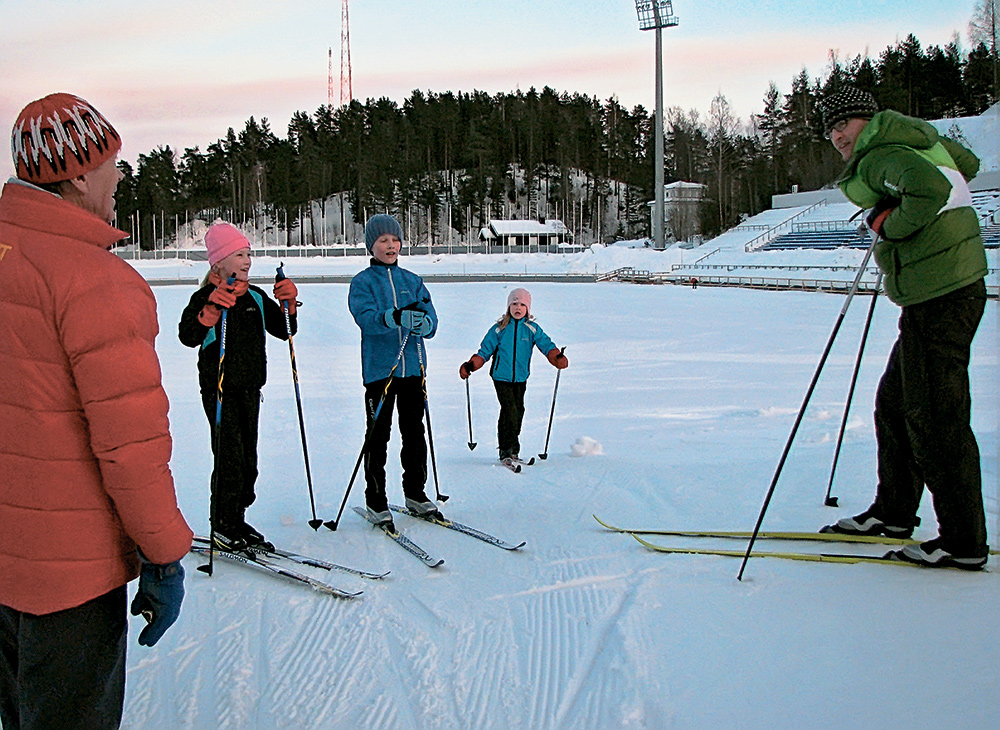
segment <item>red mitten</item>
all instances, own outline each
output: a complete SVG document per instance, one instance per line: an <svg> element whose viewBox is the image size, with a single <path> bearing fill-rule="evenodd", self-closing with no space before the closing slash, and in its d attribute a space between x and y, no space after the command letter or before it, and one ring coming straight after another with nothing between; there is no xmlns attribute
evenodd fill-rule
<svg viewBox="0 0 1000 730"><path fill-rule="evenodd" d="M546 357L551 364L558 369L564 369L568 367L568 360L564 354L557 348L553 348L547 353Z"/></svg>
<svg viewBox="0 0 1000 730"><path fill-rule="evenodd" d="M198 315L198 320L202 325L210 328L215 326L221 317L221 311L216 305L207 305L202 308Z"/></svg>
<svg viewBox="0 0 1000 730"><path fill-rule="evenodd" d="M297 294L297 288L292 280L287 277L275 283L273 290L275 298L281 303L287 303L289 314L295 314L298 303L296 300Z"/></svg>
<svg viewBox="0 0 1000 730"><path fill-rule="evenodd" d="M475 354L466 362L461 365L459 372L460 376L463 380L468 378L471 373L481 368L485 364L485 360L477 354Z"/></svg>
<svg viewBox="0 0 1000 730"><path fill-rule="evenodd" d="M213 305L221 309L227 309L236 304L236 295L232 292L223 288L217 288L208 295L208 302Z"/></svg>

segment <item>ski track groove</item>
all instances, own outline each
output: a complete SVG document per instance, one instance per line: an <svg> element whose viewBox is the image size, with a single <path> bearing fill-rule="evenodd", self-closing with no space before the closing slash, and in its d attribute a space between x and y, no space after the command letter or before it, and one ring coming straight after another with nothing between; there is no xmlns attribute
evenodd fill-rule
<svg viewBox="0 0 1000 730"><path fill-rule="evenodd" d="M624 654L624 639L620 630L620 621L634 601L637 589L633 583L628 589L615 596L613 611L603 619L603 630L592 635L591 644L588 648L589 658L576 663L576 675L569 681L555 727L563 728L584 727L596 727L600 724L602 709L616 706L615 702L623 703L629 694L628 678L620 669L622 662L598 662L601 655L615 653ZM613 674L600 672L603 666L620 668ZM572 717L576 705L581 705L577 714L583 717Z"/></svg>
<svg viewBox="0 0 1000 730"><path fill-rule="evenodd" d="M330 677L341 676L358 661L363 668L369 666L362 659L368 631L364 622L358 620L357 607L352 603L307 596L302 600L298 600L289 624L303 626L303 632L286 638L282 647L275 646L261 660L273 667L274 681L269 683L268 706L280 708L288 706L287 697L296 697L304 701L294 703L292 713L275 717L277 727L318 727L327 716L348 700L347 683L330 681ZM272 626L265 635L276 637L282 635L281 626ZM300 620L298 614L306 614L306 620Z"/></svg>
<svg viewBox="0 0 1000 730"><path fill-rule="evenodd" d="M555 557L556 585L567 585L563 590L544 590L530 602L528 622L531 629L527 661L528 685L534 688L526 727L541 728L600 727L600 708L610 691L604 675L592 676L590 684L586 680L592 673L593 658L602 650L600 636L608 634L608 627L595 638L590 628L594 623L603 623L608 612L619 614L623 605L620 600L613 611L609 611L610 593L596 588L593 581L599 578L588 563L568 559L568 554ZM586 690L593 697L581 708L582 716L568 717L576 705L574 699ZM583 661L588 646L592 660Z"/></svg>
<svg viewBox="0 0 1000 730"><path fill-rule="evenodd" d="M511 692L510 684L516 681L514 672L515 664L511 649L516 643L509 616L505 614L491 616L491 620L480 625L471 623L462 627L454 644L456 666L470 667L478 669L455 681L456 726L464 728L509 727L523 726L514 720L512 709L508 704L509 700L521 692ZM520 689L518 682L513 689Z"/></svg>

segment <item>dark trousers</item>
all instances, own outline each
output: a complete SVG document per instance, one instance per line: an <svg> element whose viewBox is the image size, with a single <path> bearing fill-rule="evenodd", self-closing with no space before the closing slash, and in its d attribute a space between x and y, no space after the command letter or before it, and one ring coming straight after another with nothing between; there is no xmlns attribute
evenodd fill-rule
<svg viewBox="0 0 1000 730"><path fill-rule="evenodd" d="M891 525L913 525L925 484L931 493L941 536L947 548L955 553L980 554L986 550L986 531L981 482L980 453L970 424L971 400L968 370L971 344L985 309L985 286L982 280L952 293L917 305L903 307L899 322L899 333L877 391L875 409L879 481L875 504L876 511Z"/></svg>
<svg viewBox="0 0 1000 730"><path fill-rule="evenodd" d="M202 391L203 405L211 427L213 454L215 458L213 471L211 499L213 526L223 532L242 526L246 509L255 501L255 485L258 475L257 455L260 390L255 388L225 388L223 396L220 429L216 432L216 392Z"/></svg>
<svg viewBox="0 0 1000 730"><path fill-rule="evenodd" d="M526 382L514 383L493 380L500 407L498 422L498 443L500 459L519 454L520 450L519 435L521 431L525 409L524 404L524 398L526 390Z"/></svg>
<svg viewBox="0 0 1000 730"><path fill-rule="evenodd" d="M386 380L376 381L365 385L366 431L369 435L364 460L366 487L366 503L374 512L387 510L386 481L385 467L387 458L387 448L391 433L393 409L397 410L401 440L402 487L405 497L419 501L427 501L424 489L427 476L427 447L424 435L424 401L422 381L421 377L392 378L386 392ZM384 393L385 397L376 421L373 426L374 417Z"/></svg>
<svg viewBox="0 0 1000 730"><path fill-rule="evenodd" d="M103 730L120 728L124 698L127 629L126 605L127 589L123 586L78 607L40 616L20 612L0 605L0 724L4 730Z"/></svg>

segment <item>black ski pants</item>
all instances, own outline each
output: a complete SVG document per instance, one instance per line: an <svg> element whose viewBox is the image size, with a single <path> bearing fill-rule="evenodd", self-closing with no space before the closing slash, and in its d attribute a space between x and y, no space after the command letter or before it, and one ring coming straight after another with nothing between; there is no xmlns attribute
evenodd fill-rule
<svg viewBox="0 0 1000 730"><path fill-rule="evenodd" d="M899 322L899 333L876 393L875 422L878 451L878 487L874 507L883 520L894 525L913 525L925 484L931 493L944 547L955 554L984 555L986 548L986 531L981 482L980 452L971 425L971 398L968 370L971 344L985 309L985 283L981 280L954 292L919 304L903 307Z"/></svg>
<svg viewBox="0 0 1000 730"><path fill-rule="evenodd" d="M500 407L497 430L499 453L501 459L520 453L520 447L519 436L521 431L525 409L524 400L526 389L526 382L508 382L493 380Z"/></svg>
<svg viewBox="0 0 1000 730"><path fill-rule="evenodd" d="M387 449L392 427L392 414L394 407L398 415L401 443L402 488L405 496L416 501L426 501L425 487L427 475L427 447L424 434L424 402L422 378L416 377L391 378L386 389L387 379L365 384L366 430L368 435L364 458L366 489L366 504L374 511L379 512L387 510L386 473ZM375 416L384 393L385 395L376 423Z"/></svg>
<svg viewBox="0 0 1000 730"><path fill-rule="evenodd" d="M125 585L77 607L41 616L17 611L0 605L0 724L4 730L116 730L121 724L124 699L127 627L126 605L127 593Z"/></svg>
<svg viewBox="0 0 1000 730"><path fill-rule="evenodd" d="M242 527L246 509L256 500L255 485L258 475L258 428L261 392L255 388L226 387L223 394L220 429L216 430L216 392L202 391L203 406L211 427L212 448L215 459L213 470L211 499L214 528L224 533Z"/></svg>

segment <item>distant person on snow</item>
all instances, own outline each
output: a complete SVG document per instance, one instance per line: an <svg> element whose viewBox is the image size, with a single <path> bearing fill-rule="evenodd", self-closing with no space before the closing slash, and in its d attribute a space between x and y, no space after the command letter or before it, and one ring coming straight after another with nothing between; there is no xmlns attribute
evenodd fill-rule
<svg viewBox="0 0 1000 730"><path fill-rule="evenodd" d="M256 498L258 427L262 388L266 381L266 333L285 341L288 335L283 308L258 287L249 283L251 260L249 240L234 225L220 222L211 226L205 236L210 269L201 287L192 295L179 323L179 339L186 347L199 347L198 361L199 381L203 406L210 425L215 464L211 482L211 524L216 546L224 550L236 551L256 546L273 547L256 528L247 523L245 514ZM287 303L292 335L297 331L297 288L291 279L286 278L274 284L273 293L278 302ZM221 421L217 432L216 418L223 311L227 312L223 371Z"/></svg>
<svg viewBox="0 0 1000 730"><path fill-rule="evenodd" d="M169 463L172 447L165 394L154 341L158 331L155 297L142 277L109 249L128 235L112 226L115 190L122 177L116 163L122 140L106 118L84 99L58 92L26 105L18 117L11 136L16 178L9 179L0 195L0 727L105 730L121 726L125 683L128 581L140 577L130 612L149 621L138 637L139 644L152 647L178 618L184 593L182 559L191 547L192 533L178 508Z"/></svg>
<svg viewBox="0 0 1000 730"><path fill-rule="evenodd" d="M521 462L519 438L525 410L524 399L533 348L537 347L554 367L561 370L569 366L568 360L536 322L530 312L532 297L526 289L516 288L509 293L505 312L484 336L479 351L459 367L459 374L463 381L492 358L490 373L500 406L497 430L498 437L499 459L510 467Z"/></svg>
<svg viewBox="0 0 1000 730"><path fill-rule="evenodd" d="M898 335L876 393L875 424L878 449L878 484L874 503L864 512L825 528L834 532L909 537L919 521L916 514L925 484L931 493L939 525L938 538L900 550L902 558L924 565L981 569L987 561L988 549L982 494L980 454L970 423L971 400L969 378L970 347L985 309L987 264L977 216L967 182L978 172L979 161L971 151L941 135L929 123L891 111L880 111L869 93L847 87L822 101L823 120L829 139L848 164L839 185L850 200L869 211L868 226L879 236L873 255L883 273L887 296L902 308Z"/></svg>
<svg viewBox="0 0 1000 730"><path fill-rule="evenodd" d="M397 266L403 232L397 220L390 215L378 214L368 220L365 227L366 246L371 256L370 265L352 278L349 293L349 309L361 332L362 377L365 389L366 443L364 455L365 495L368 512L375 523L395 530L387 501L385 468L394 406L398 414L401 443L402 488L407 507L419 515L440 515L437 505L426 496L427 448L424 432L424 379L427 363L423 342L436 334L438 319L429 293L420 276Z"/></svg>

